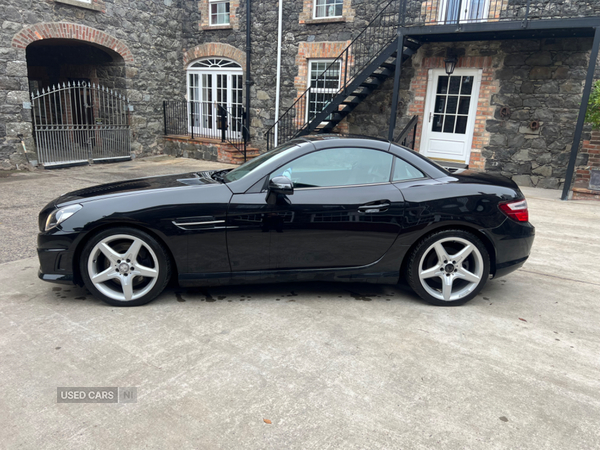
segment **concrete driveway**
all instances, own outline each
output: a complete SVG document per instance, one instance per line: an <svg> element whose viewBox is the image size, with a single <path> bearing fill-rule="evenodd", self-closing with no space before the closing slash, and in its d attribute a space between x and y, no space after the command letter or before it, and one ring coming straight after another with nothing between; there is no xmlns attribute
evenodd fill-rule
<svg viewBox="0 0 600 450"><path fill-rule="evenodd" d="M58 193L100 181L145 174L198 170L205 162L167 158L61 171L20 175L0 180L3 213L0 226L4 264L0 265L0 444L2 448L360 449L507 449L600 449L600 282L597 269L600 250L600 203L560 202L558 192L525 189L537 235L532 256L524 268L507 277L490 282L477 299L458 309L430 307L401 287L315 283L182 290L170 289L148 306L137 308L112 308L92 298L84 288L46 284L38 280L34 252L37 210ZM57 387L105 387L137 387L137 403L57 403Z"/></svg>

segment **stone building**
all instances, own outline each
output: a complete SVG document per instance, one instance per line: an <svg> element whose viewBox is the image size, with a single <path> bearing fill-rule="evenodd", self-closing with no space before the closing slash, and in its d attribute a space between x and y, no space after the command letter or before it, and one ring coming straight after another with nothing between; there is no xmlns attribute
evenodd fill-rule
<svg viewBox="0 0 600 450"><path fill-rule="evenodd" d="M241 117L249 117L249 146L253 155L274 144L275 128L280 142L291 132L337 131L385 137L398 135L416 115L415 149L450 166L463 166L502 173L525 185L558 188L564 183L593 44L594 28L600 24L600 3L590 0L395 0L377 3L360 0L282 0L281 42L278 46L279 4L274 0L250 3L250 49L246 33L246 3L233 0L32 0L26 3L7 0L0 26L0 162L5 169L41 159L35 136L31 93L71 83L99 84L126 97L131 138L129 150L135 154L168 153L207 159L240 160L239 152L231 142L222 142L220 114L227 114L227 141L242 142ZM403 38L401 71L394 71L397 52L392 52L400 23ZM588 153L580 151L576 163L579 169L589 168ZM165 115L165 102L182 102L184 107ZM361 75L368 75L358 88L349 93L349 85ZM447 61L456 65L450 76L446 73ZM281 53L278 91L278 47ZM246 114L248 83L250 107ZM395 93L395 73L400 74Z"/></svg>

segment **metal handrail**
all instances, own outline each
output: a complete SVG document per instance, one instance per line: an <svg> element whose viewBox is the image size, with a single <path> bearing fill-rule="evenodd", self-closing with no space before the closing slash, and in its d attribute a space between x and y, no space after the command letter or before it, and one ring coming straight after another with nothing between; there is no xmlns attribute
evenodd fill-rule
<svg viewBox="0 0 600 450"><path fill-rule="evenodd" d="M343 66L343 79L338 90L326 95L334 97L344 91L358 73L367 67L372 60L376 58L383 49L397 37L398 15L401 0L390 0L381 8L378 13L368 24L313 82L318 87L320 83L324 86L333 71L337 71L336 65L341 72ZM306 127L314 116L307 112L311 93L318 94L310 85L266 132L267 142L267 149L271 149L271 138L276 127L278 127L278 141L284 141L294 137ZM373 31L376 27L381 28L378 33ZM322 100L326 99L324 94ZM379 47L374 46L379 43Z"/></svg>
<svg viewBox="0 0 600 450"><path fill-rule="evenodd" d="M418 124L418 116L414 115L397 137L393 141L399 144L414 150L416 139L416 135ZM412 131L412 140L410 145L408 144L408 140Z"/></svg>

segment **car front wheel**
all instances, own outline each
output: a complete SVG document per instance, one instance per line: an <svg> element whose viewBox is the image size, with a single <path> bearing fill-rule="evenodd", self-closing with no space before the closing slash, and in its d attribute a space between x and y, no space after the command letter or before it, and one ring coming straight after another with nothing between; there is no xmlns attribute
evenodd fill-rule
<svg viewBox="0 0 600 450"><path fill-rule="evenodd" d="M421 240L411 253L408 265L408 282L415 292L422 298L432 304L442 306L454 306L462 304L472 299L482 289L489 277L490 269L490 260L489 255L481 240L471 233L461 230L445 230L430 235Z"/></svg>
<svg viewBox="0 0 600 450"><path fill-rule="evenodd" d="M91 238L83 249L80 268L84 284L94 296L114 306L137 306L145 304L151 301L162 292L170 277L170 260L163 246L147 233L131 228L112 228L99 233Z"/></svg>

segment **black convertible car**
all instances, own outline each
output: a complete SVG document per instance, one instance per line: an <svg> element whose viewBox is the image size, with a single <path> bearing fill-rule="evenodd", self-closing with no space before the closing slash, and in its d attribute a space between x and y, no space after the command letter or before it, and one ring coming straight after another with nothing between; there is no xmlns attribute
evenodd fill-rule
<svg viewBox="0 0 600 450"><path fill-rule="evenodd" d="M41 265L39 278L54 282L84 284L94 295L112 305L131 306L146 304L160 294L171 277L176 277L180 285L189 286L321 280L396 284L403 276L420 297L436 305L458 305L472 299L490 278L504 275L522 266L530 254L535 232L528 220L527 202L515 183L505 178L477 172L450 173L419 154L386 141L357 137L317 136L293 140L234 169L154 177L102 185L68 193L49 203L39 214L38 252Z"/></svg>

